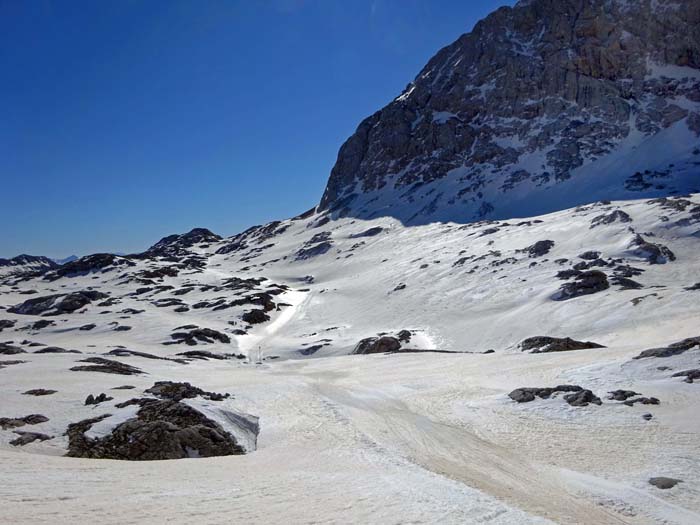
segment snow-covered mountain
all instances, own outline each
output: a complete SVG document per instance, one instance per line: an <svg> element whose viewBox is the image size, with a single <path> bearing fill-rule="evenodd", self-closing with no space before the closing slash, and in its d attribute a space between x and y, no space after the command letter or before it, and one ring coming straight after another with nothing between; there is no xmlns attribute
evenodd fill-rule
<svg viewBox="0 0 700 525"><path fill-rule="evenodd" d="M335 215L365 218L390 215L412 225L438 220L466 221L531 216L602 199L630 199L700 191L700 4L695 0L532 0L497 10L464 35L435 55L399 97L363 121L341 149L321 201L321 209L334 211Z"/></svg>
<svg viewBox="0 0 700 525"><path fill-rule="evenodd" d="M365 121L343 146L320 205L296 217L260 225L226 238L202 228L165 237L141 254L94 254L59 263L24 255L0 264L0 456L4 468L3 519L9 522L102 522L465 523L695 524L700 522L699 421L700 339L700 73L700 3L696 1L530 0L499 10L435 56L401 96ZM211 459L129 464L94 459L155 460L206 457Z"/></svg>
<svg viewBox="0 0 700 525"><path fill-rule="evenodd" d="M15 274L35 273L39 274L60 265L53 260L47 257L22 254L10 259L4 259L0 258L0 276Z"/></svg>

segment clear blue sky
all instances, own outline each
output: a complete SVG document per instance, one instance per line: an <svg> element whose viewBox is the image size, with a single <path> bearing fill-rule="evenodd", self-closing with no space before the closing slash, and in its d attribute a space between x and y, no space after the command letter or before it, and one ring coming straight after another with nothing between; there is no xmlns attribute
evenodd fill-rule
<svg viewBox="0 0 700 525"><path fill-rule="evenodd" d="M472 28L474 23L507 0L271 0L266 2L254 0L102 0L96 1L0 0L0 189L0 258L26 253L59 257L103 251L131 252L144 249L164 235L202 226L227 236L249 226L297 214L317 204L341 143L353 132L360 120L394 99L435 52Z"/></svg>

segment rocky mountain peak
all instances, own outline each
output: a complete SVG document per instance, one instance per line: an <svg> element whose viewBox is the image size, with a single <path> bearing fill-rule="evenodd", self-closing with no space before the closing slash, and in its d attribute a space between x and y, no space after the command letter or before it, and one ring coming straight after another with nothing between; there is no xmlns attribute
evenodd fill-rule
<svg viewBox="0 0 700 525"><path fill-rule="evenodd" d="M164 237L146 251L144 255L175 255L197 244L217 242L223 239L222 237L205 228L195 228L184 234L174 234Z"/></svg>
<svg viewBox="0 0 700 525"><path fill-rule="evenodd" d="M55 262L47 257L24 254L21 254L10 259L4 259L0 258L0 267L11 266L31 266L54 267L58 265Z"/></svg>
<svg viewBox="0 0 700 525"><path fill-rule="evenodd" d="M510 7L500 8L433 57L404 92L384 108L362 121L354 134L342 146L320 204L320 209L367 218L389 214L409 223L437 220L472 220L539 213L602 198L634 198L686 192L700 189L700 29L700 4L694 0L667 1L585 0L527 0Z"/></svg>

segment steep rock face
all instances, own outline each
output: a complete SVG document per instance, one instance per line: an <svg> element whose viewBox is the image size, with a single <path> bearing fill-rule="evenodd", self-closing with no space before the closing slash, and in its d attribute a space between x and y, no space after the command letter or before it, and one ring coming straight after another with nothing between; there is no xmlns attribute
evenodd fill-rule
<svg viewBox="0 0 700 525"><path fill-rule="evenodd" d="M698 143L700 139L700 4L695 0L624 1L620 0L526 0L511 8L503 7L476 25L474 30L438 52L400 96L360 124L356 132L342 145L319 208L366 218L388 214L412 223L438 219L477 219L547 211L599 198L637 198L641 196L695 190L700 184ZM558 186L561 196L550 190Z"/></svg>

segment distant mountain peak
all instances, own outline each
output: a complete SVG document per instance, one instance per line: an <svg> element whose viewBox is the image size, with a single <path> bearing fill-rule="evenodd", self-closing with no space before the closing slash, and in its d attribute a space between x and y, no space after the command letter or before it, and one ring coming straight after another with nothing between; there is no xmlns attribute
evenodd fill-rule
<svg viewBox="0 0 700 525"><path fill-rule="evenodd" d="M70 256L63 258L52 258L53 261L58 264L61 265L77 260L79 257L76 255L70 255Z"/></svg>

